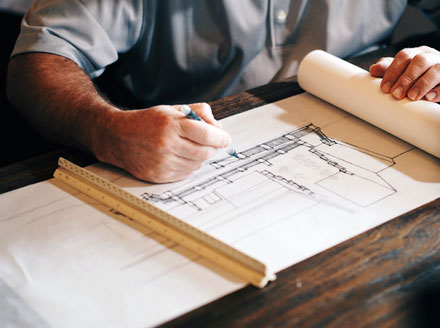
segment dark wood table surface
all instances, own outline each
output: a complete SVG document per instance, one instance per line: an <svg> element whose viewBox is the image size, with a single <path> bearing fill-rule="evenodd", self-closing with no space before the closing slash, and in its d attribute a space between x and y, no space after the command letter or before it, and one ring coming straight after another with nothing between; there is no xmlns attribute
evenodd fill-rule
<svg viewBox="0 0 440 328"><path fill-rule="evenodd" d="M440 198L431 202L278 273L277 280L263 289L259 289L249 286L165 324L170 327L204 327L208 326L297 327L360 327L369 326L392 327L440 327ZM62 156L83 166L97 161L92 156L67 148L56 147L49 152L0 168L0 193L50 178L57 165L58 156ZM294 77L290 80L270 84L209 103L218 119L291 96L302 92ZM381 56L392 56L403 46L410 45L427 44L440 49L440 36L434 34L410 40L406 43L388 47L351 59L353 63L366 69Z"/></svg>

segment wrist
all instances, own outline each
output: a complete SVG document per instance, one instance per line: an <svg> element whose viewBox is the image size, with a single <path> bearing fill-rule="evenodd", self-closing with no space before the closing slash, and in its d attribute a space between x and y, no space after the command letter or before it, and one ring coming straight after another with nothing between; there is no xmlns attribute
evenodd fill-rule
<svg viewBox="0 0 440 328"><path fill-rule="evenodd" d="M117 129L118 121L123 111L107 103L100 105L100 109L96 111L89 123L89 140L87 141L88 149L99 161L101 161L113 164L115 156L117 141Z"/></svg>

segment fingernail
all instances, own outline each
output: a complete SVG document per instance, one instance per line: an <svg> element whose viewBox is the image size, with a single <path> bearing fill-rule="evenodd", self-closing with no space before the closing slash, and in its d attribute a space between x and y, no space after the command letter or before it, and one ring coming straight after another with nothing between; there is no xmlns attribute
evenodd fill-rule
<svg viewBox="0 0 440 328"><path fill-rule="evenodd" d="M391 89L391 84L389 81L385 83L382 87L382 91L385 93L389 93Z"/></svg>
<svg viewBox="0 0 440 328"><path fill-rule="evenodd" d="M437 93L434 91L429 92L426 96L425 96L427 100L431 101L437 97Z"/></svg>
<svg viewBox="0 0 440 328"><path fill-rule="evenodd" d="M397 88L393 90L392 95L396 98L401 98L403 92L403 88L401 87L397 87Z"/></svg>
<svg viewBox="0 0 440 328"><path fill-rule="evenodd" d="M408 98L412 100L416 100L416 97L417 99L419 93L419 89L416 87L412 89L408 92Z"/></svg>

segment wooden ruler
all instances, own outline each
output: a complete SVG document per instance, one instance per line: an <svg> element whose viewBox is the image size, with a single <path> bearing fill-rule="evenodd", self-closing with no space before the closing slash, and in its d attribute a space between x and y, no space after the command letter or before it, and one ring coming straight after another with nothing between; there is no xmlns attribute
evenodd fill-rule
<svg viewBox="0 0 440 328"><path fill-rule="evenodd" d="M275 275L267 270L265 264L249 256L202 231L186 223L140 198L124 190L118 186L103 178L62 158L58 159L59 168L54 173L54 177L62 181L81 192L102 203L122 213L136 222L156 232L174 242L209 260L240 279L255 286L262 288L270 281L275 280Z"/></svg>

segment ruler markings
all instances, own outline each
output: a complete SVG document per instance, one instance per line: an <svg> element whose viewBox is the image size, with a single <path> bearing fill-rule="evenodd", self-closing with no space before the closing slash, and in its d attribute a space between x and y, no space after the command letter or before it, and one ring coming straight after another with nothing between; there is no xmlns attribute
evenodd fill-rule
<svg viewBox="0 0 440 328"><path fill-rule="evenodd" d="M215 263L227 271L258 287L263 287L270 281L275 280L275 275L269 272L263 263L226 244L210 235L158 208L144 200L124 190L118 186L103 178L60 157L59 168L54 172L54 177L62 181L95 199L119 211L139 223L155 231L173 241L185 247Z"/></svg>

